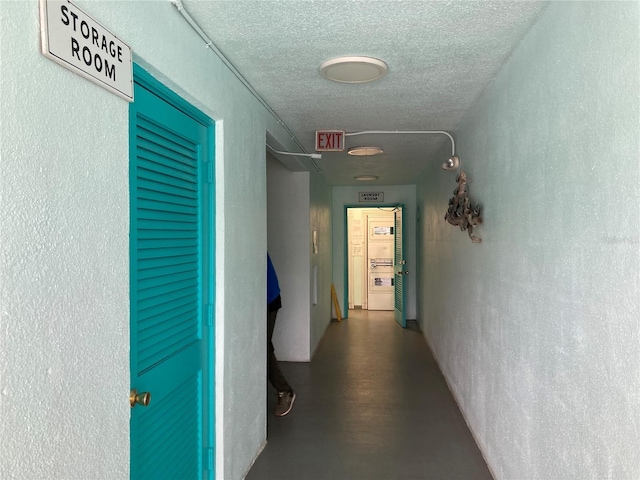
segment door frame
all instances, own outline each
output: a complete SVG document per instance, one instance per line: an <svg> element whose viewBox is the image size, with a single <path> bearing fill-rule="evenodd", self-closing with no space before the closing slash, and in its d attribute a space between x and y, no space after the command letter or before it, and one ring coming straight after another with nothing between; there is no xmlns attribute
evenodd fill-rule
<svg viewBox="0 0 640 480"><path fill-rule="evenodd" d="M202 265L207 271L202 292L203 297L200 303L203 305L203 324L206 322L208 328L202 328L202 339L205 343L206 353L203 359L203 398L202 417L204 429L203 442L205 449L202 453L203 471L207 480L214 480L216 468L215 461L215 334L215 254L216 250L215 231L215 121L154 77L140 65L133 62L133 79L135 83L153 93L166 102L203 125L207 130L207 142L210 147L209 158L202 162L207 166L203 170L208 187L203 193L202 208L209 215L202 215L202 230L208 234L203 235L202 254ZM136 135L134 125L129 121L129 135ZM130 377L132 372L130 365Z"/></svg>
<svg viewBox="0 0 640 480"><path fill-rule="evenodd" d="M395 208L405 205L401 203L386 204L374 204L370 205L354 204L345 204L343 212L344 229L343 254L344 270L343 287L343 318L348 318L349 306L348 302L349 296L349 247L348 242L349 234L348 209L360 209Z"/></svg>

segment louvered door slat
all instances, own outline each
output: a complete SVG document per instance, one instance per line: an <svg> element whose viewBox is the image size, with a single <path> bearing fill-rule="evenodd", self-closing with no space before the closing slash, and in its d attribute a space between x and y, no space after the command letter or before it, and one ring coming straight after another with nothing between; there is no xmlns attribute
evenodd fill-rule
<svg viewBox="0 0 640 480"><path fill-rule="evenodd" d="M167 431L177 430L173 425L188 421L189 415L188 411L179 408L181 403L181 396L166 396L162 404L158 404L157 411L157 415L169 411L177 412L163 422L154 422L152 417L146 418L144 423L145 431L151 437L161 437ZM170 442L157 442L160 449L159 453L163 453L165 446L171 446ZM145 453L142 453L141 458L148 461L150 450ZM186 384L182 383L179 388L184 389Z"/></svg>
<svg viewBox="0 0 640 480"><path fill-rule="evenodd" d="M191 346L197 341L197 333L192 325L185 325L182 330L178 326L162 331L169 334L161 342L154 339L146 339L141 335L139 343L140 368L142 373L152 367L157 366L182 350Z"/></svg>
<svg viewBox="0 0 640 480"><path fill-rule="evenodd" d="M143 142L147 146L144 148L139 148L139 153L138 157L140 164L142 170L147 169L154 171L160 166L164 167L159 172L165 171L169 169L177 170L189 175L194 175L197 171L193 162L191 162L189 157L171 158L170 156L173 152L161 145L156 145L140 137L139 141Z"/></svg>
<svg viewBox="0 0 640 480"><path fill-rule="evenodd" d="M198 298L197 293L191 286L192 283L198 279L193 275L188 276L190 277L174 282L167 282L146 288L140 288L139 293L139 302L145 302L154 301L158 304L164 304L167 302L162 297L166 295L169 290L171 293L169 298L173 299L179 291L180 295L178 298L194 295L194 298Z"/></svg>
<svg viewBox="0 0 640 480"><path fill-rule="evenodd" d="M149 124L149 129L142 128L138 130L138 138L137 142L140 153L139 158L143 159L149 151L155 155L167 158L160 163L170 165L175 165L180 164L197 169L196 163L193 159L197 154L197 148L190 140L175 134L170 129L166 129L161 125L153 125ZM143 122L144 118L140 116L139 121Z"/></svg>
<svg viewBox="0 0 640 480"><path fill-rule="evenodd" d="M172 265L170 264L164 264L153 267L151 265L146 268L140 268L138 275L138 282L157 276L161 277L162 276L172 274L177 274L187 272L197 267L197 262L186 263L181 263ZM154 260L148 260L145 262L151 262Z"/></svg>
<svg viewBox="0 0 640 480"><path fill-rule="evenodd" d="M184 450L183 448L175 448L175 444L185 444L188 440L188 429L186 436L179 426L192 421L193 417L189 416L188 409L182 409L179 407L190 400L185 397L194 391L198 386L198 382L193 381L190 383L181 384L179 389L170 393L174 394L166 398L171 399L177 399L178 401L169 402L165 404L159 403L156 406L156 415L146 415L141 425L149 434L149 447L155 447L146 449L141 452L140 459L144 462L157 462L156 466L164 468L162 464L162 458L165 457L167 452L174 452L181 456ZM163 414L174 410L176 414L162 417ZM159 441L154 439L171 438L171 442ZM175 439L183 440L177 443ZM166 478L168 477L160 476L156 478ZM158 452L157 459L153 459Z"/></svg>
<svg viewBox="0 0 640 480"><path fill-rule="evenodd" d="M158 238L154 239L139 239L139 245L141 249L150 250L169 247L174 248L197 248L197 239L187 238Z"/></svg>
<svg viewBox="0 0 640 480"><path fill-rule="evenodd" d="M197 207L197 199L189 198L182 196L176 196L168 192L146 189L138 189L138 197L141 201L139 207L141 211L148 210L173 211L182 212L189 214L193 214L193 209Z"/></svg>
<svg viewBox="0 0 640 480"><path fill-rule="evenodd" d="M180 289L182 290L171 291L162 295L158 295L148 299L142 299L138 302L140 314L144 315L144 310L159 307L163 309L169 308L175 301L189 300L187 301L197 302L198 298L198 294L190 288L186 289ZM154 319L150 319L147 321L151 321Z"/></svg>
<svg viewBox="0 0 640 480"><path fill-rule="evenodd" d="M395 286L394 292L395 296L394 301L394 305L396 310L401 311L403 306L402 303L402 276L396 274L394 282Z"/></svg>
<svg viewBox="0 0 640 480"><path fill-rule="evenodd" d="M156 152L167 153L167 158L174 160L187 159L182 162L188 165L194 165L193 159L196 146L188 142L191 140L170 129L166 129L164 125L149 119L146 115L139 115L138 120L138 137L154 145L160 146L162 148L154 147L150 148L145 142L138 142L139 149L147 149Z"/></svg>
<svg viewBox="0 0 640 480"><path fill-rule="evenodd" d="M156 259L161 258L166 259L186 257L193 254L192 249L186 248L177 248L174 250L167 248L163 249L154 249L141 251L140 254L142 260L151 259Z"/></svg>
<svg viewBox="0 0 640 480"><path fill-rule="evenodd" d="M167 156L153 150L147 149L139 149L139 155L140 163L143 167L149 164L153 164L154 166L151 170L174 177L183 179L187 179L197 175L197 169L195 165L181 161L177 161L167 158Z"/></svg>
<svg viewBox="0 0 640 480"><path fill-rule="evenodd" d="M403 328L406 327L406 315L404 311L404 296L405 292L404 277L405 264L404 260L403 251L404 242L403 235L403 206L399 206L394 212L394 318Z"/></svg>
<svg viewBox="0 0 640 480"><path fill-rule="evenodd" d="M186 203L184 198L177 198L171 195L161 192L139 191L139 203L138 207L141 215L143 215L148 211L174 212L188 214L193 214L196 207L197 209L197 202L193 201ZM145 218L144 215L140 218Z"/></svg>
<svg viewBox="0 0 640 480"><path fill-rule="evenodd" d="M137 238L137 256L140 263L143 280L137 282L139 318L138 345L139 351L139 368L143 370L161 362L198 339L199 319L197 308L183 309L178 307L190 304L197 307L199 300L199 266L197 262L189 262L192 268L188 271L183 267L179 273L166 274L167 265L185 265L187 258L198 258L200 249L199 238L199 191L197 169L193 168L197 163L198 147L189 140L142 116L139 118L138 141L137 184L138 200L138 229L155 233L153 240ZM178 238L161 234L168 231L191 231L197 234ZM145 262L154 259L163 270L153 272ZM173 311L179 315L166 315L166 311Z"/></svg>
<svg viewBox="0 0 640 480"><path fill-rule="evenodd" d="M139 179L139 189L141 198L147 198L154 199L151 192L161 192L173 196L175 201L185 205L196 206L197 208L197 193L192 190L183 188L179 185L173 184L160 184L156 181L143 178ZM168 179L169 177L164 178Z"/></svg>
<svg viewBox="0 0 640 480"><path fill-rule="evenodd" d="M145 230L140 230L138 236L139 240L159 239L164 238L170 239L177 238L187 238L191 239L196 240L198 236L198 232L194 229L186 230L173 230L151 229L147 229Z"/></svg>
<svg viewBox="0 0 640 480"><path fill-rule="evenodd" d="M174 205L190 208L184 212L194 214L193 209L198 209L198 199L194 192L185 189L173 188L169 186L165 187L159 184L155 184L150 180L142 180L141 185L138 189L138 198L142 200L147 200L151 203L143 203L138 207L142 210L147 209L155 210L168 208L170 212Z"/></svg>
<svg viewBox="0 0 640 480"><path fill-rule="evenodd" d="M145 327L145 320L148 318L153 318L158 320L154 324L159 324L170 318L174 318L178 315L189 315L192 311L196 310L189 299L186 299L182 302L177 302L169 308L158 309L154 311L148 310L149 314L146 318L142 315L140 317L141 324L139 329L142 330L149 327Z"/></svg>
<svg viewBox="0 0 640 480"><path fill-rule="evenodd" d="M139 188L159 192L165 192L165 185L170 188L177 188L181 196L197 200L198 193L196 187L193 183L198 178L187 175L179 176L171 175L159 170L159 165L154 164L150 164L148 168L140 168L138 172L140 181ZM150 170L150 168L155 168L155 170Z"/></svg>
<svg viewBox="0 0 640 480"><path fill-rule="evenodd" d="M157 220L149 220L141 219L137 222L142 225L142 229L151 230L184 230L197 231L197 223L195 226L193 222L165 222L160 225Z"/></svg>
<svg viewBox="0 0 640 480"><path fill-rule="evenodd" d="M197 315L197 310L191 305L187 304L171 310L167 312L163 312L162 317L146 328L145 324L142 324L139 331L140 333L140 345L144 346L145 339L151 339L151 341L155 341L155 337L160 336L159 333L169 330L180 331L180 324L173 321L178 317L183 318L186 316L192 316ZM192 327L188 323L187 327ZM165 337L169 337L169 335L165 335Z"/></svg>
<svg viewBox="0 0 640 480"><path fill-rule="evenodd" d="M181 257L173 257L165 259L150 258L140 261L139 264L140 278L144 278L153 274L163 275L162 274L164 268L179 267L181 271L187 271L191 268L196 268L198 264L198 257L194 255L185 255Z"/></svg>
<svg viewBox="0 0 640 480"><path fill-rule="evenodd" d="M139 218L143 229L151 231L163 231L169 222L173 225L178 224L186 231L197 232L198 222L197 211L193 213L193 207L189 207L170 205L163 205L156 202L155 209L147 209L141 210ZM164 238L161 235L156 238ZM193 240L197 241L197 237Z"/></svg>
<svg viewBox="0 0 640 480"><path fill-rule="evenodd" d="M149 308L139 310L138 318L140 323L146 322L148 320L153 321L157 317L161 322L162 315L173 310L180 309L186 305L192 305L193 297L188 296L184 296L162 304L153 303Z"/></svg>
<svg viewBox="0 0 640 480"><path fill-rule="evenodd" d="M198 465L198 457L202 449L199 441L188 433L194 429L199 418L188 414L191 411L201 411L198 392L201 387L200 377L195 376L190 378L176 389L166 396L167 402L160 401L141 418L140 426L142 430L152 432L141 446L139 453L139 469L145 472L146 478L187 479L195 479L197 474L192 465ZM178 412L177 416L171 412Z"/></svg>
<svg viewBox="0 0 640 480"><path fill-rule="evenodd" d="M166 287L173 284L174 286L178 282L190 282L197 281L195 272L185 269L185 271L179 271L171 270L167 273L159 272L155 271L155 275L145 279L138 279L138 285L141 291L147 291L147 289L152 289Z"/></svg>

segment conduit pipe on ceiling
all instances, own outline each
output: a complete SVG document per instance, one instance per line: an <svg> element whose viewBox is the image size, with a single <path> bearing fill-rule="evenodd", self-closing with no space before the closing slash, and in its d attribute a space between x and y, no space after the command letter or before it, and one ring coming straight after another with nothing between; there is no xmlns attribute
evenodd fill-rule
<svg viewBox="0 0 640 480"><path fill-rule="evenodd" d="M261 104L262 104L278 123L289 134L291 138L305 154L301 156L307 156L316 171L320 173L321 169L310 154L308 154L302 145L297 139L293 133L284 122L233 65L213 43L186 10L181 0L170 0L175 7L194 30L205 42L205 47L210 49L229 69Z"/></svg>
<svg viewBox="0 0 640 480"><path fill-rule="evenodd" d="M444 134L450 139L452 147L452 151L451 155L454 156L455 154L455 143L453 137L449 133L445 131L429 130L419 131L421 130L403 131L399 130L391 131L384 131L374 130L372 131L364 131L348 133L345 133L345 137L352 136L367 134Z"/></svg>
<svg viewBox="0 0 640 480"><path fill-rule="evenodd" d="M316 153L306 153L288 152L276 150L276 149L267 143L266 146L273 152L279 154L293 156L300 156L307 157L311 159L320 159L322 158L322 154Z"/></svg>

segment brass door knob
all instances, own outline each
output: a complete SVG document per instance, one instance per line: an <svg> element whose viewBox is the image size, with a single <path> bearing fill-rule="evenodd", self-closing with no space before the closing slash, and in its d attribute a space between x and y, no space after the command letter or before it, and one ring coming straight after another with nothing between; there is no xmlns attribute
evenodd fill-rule
<svg viewBox="0 0 640 480"><path fill-rule="evenodd" d="M141 405L145 407L149 405L151 397L150 392L144 392L138 393L136 389L132 389L130 392L130 405L132 409L137 404Z"/></svg>

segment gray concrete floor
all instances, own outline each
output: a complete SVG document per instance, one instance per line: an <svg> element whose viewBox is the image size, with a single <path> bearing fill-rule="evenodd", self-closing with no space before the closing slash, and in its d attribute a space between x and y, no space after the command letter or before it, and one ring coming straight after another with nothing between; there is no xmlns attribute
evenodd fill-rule
<svg viewBox="0 0 640 480"><path fill-rule="evenodd" d="M274 418L275 393L270 387L268 406L268 443L247 475L246 480L284 479L289 480L341 480L492 479L491 475L421 333L415 323L404 330L393 320L393 313L355 310L344 321L331 323L311 363L281 363L282 370L297 394L293 409L287 417Z"/></svg>

